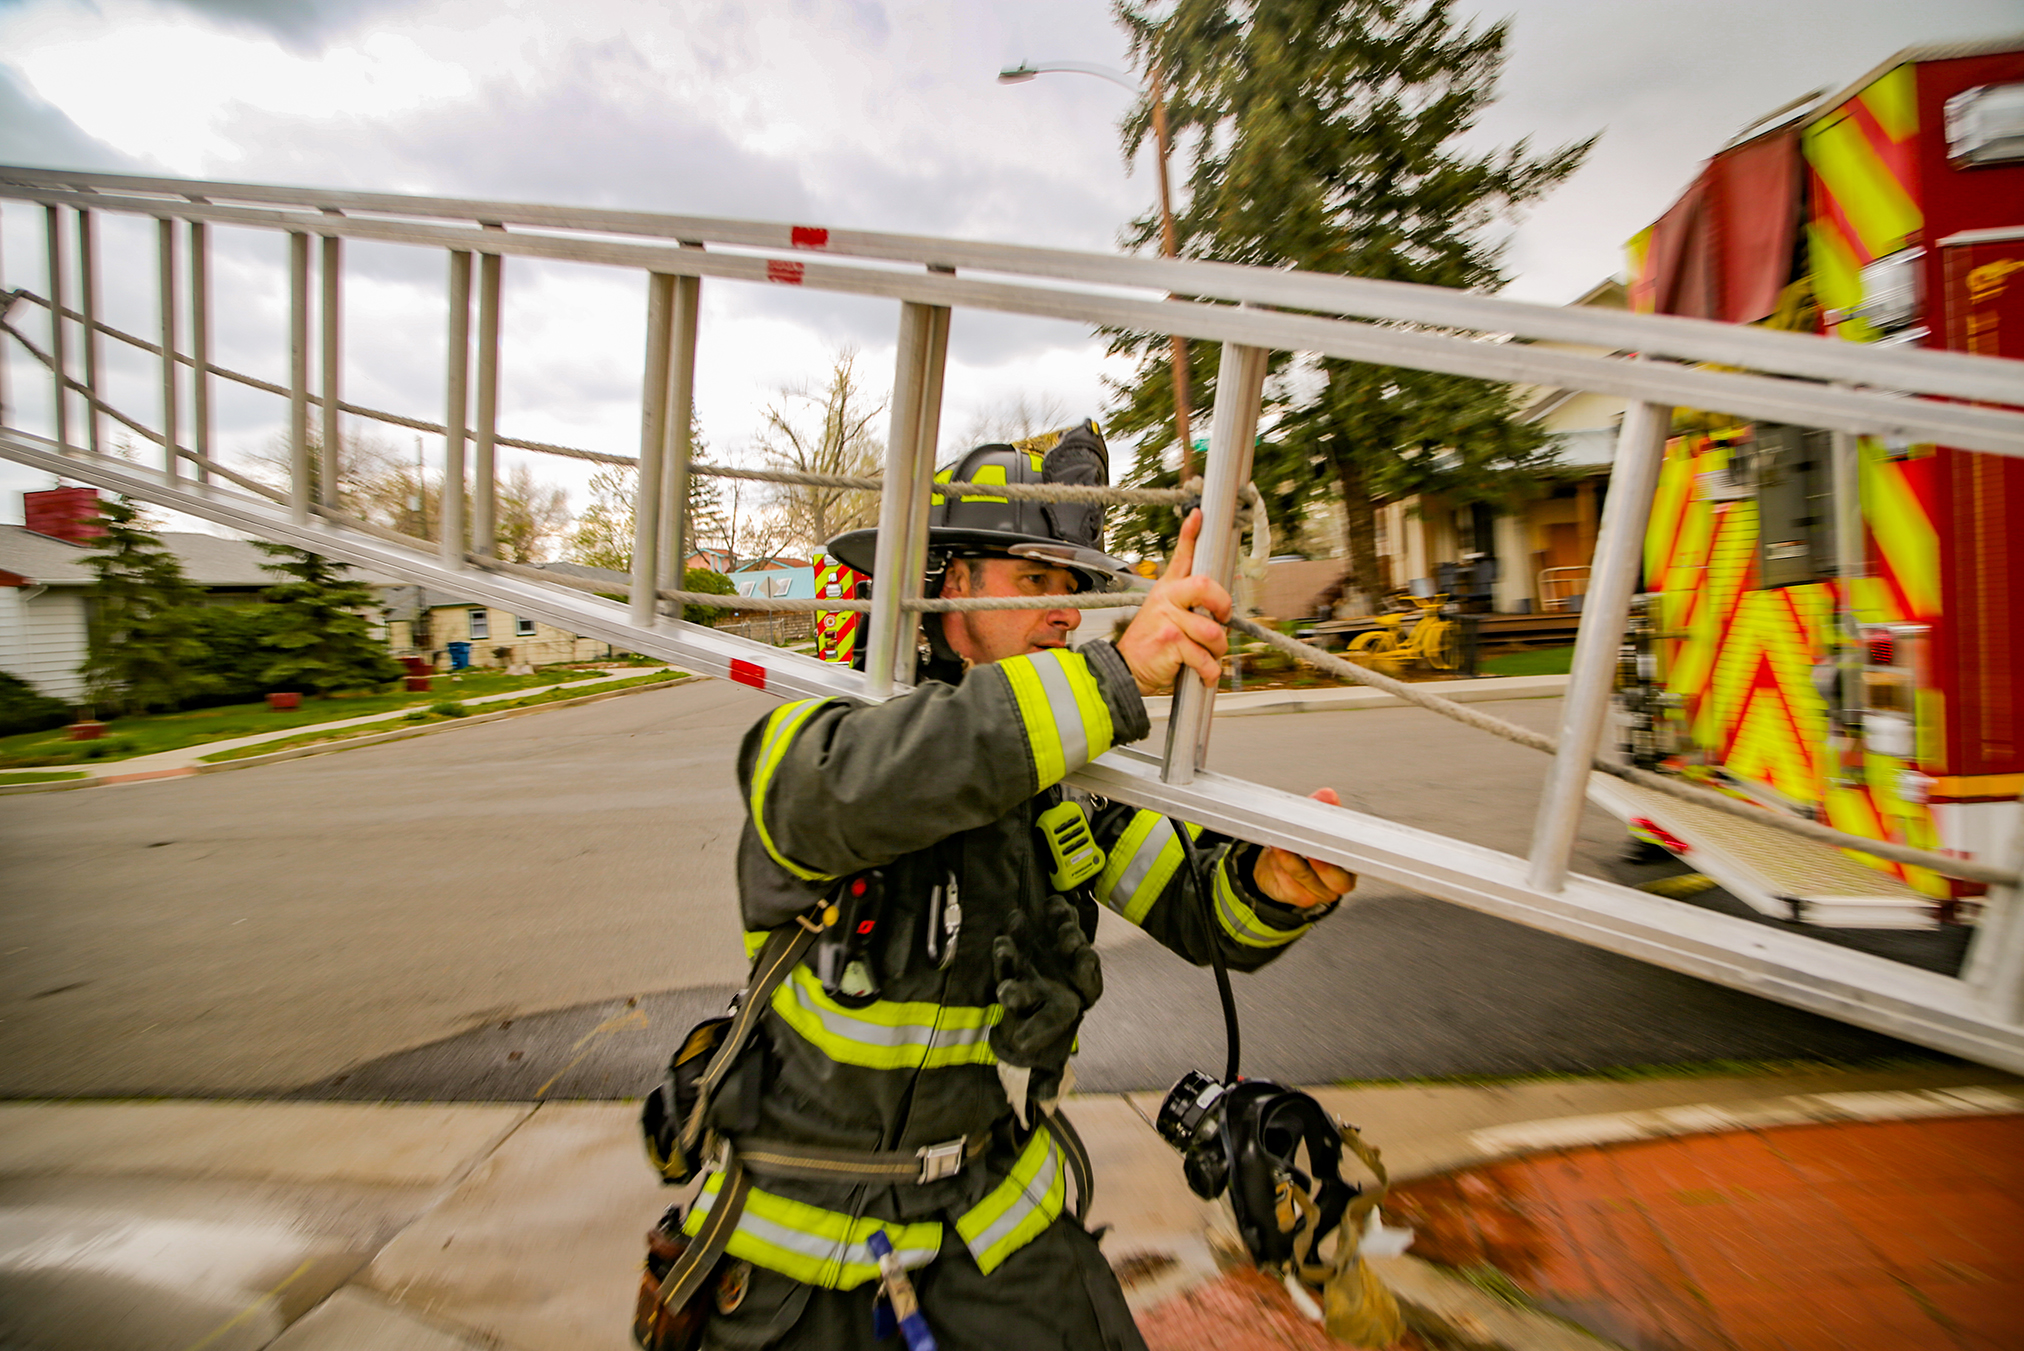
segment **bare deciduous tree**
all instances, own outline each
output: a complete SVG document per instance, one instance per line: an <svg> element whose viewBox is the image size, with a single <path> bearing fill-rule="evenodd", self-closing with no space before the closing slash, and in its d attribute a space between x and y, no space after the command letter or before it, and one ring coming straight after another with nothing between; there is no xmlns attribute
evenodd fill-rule
<svg viewBox="0 0 2024 1351"><path fill-rule="evenodd" d="M964 424L962 431L945 450L945 455L953 456L985 444L1014 442L1067 426L1071 419L1061 401L1053 395L1021 393L975 410Z"/></svg>
<svg viewBox="0 0 2024 1351"><path fill-rule="evenodd" d="M758 443L769 467L807 473L862 475L877 473L884 451L874 427L887 408L887 396L871 397L859 386L855 370L856 350L846 347L836 353L826 387L818 393L805 384L785 387L765 411ZM836 534L876 521L878 495L859 490L781 484L772 497L788 543L807 549L819 547Z"/></svg>

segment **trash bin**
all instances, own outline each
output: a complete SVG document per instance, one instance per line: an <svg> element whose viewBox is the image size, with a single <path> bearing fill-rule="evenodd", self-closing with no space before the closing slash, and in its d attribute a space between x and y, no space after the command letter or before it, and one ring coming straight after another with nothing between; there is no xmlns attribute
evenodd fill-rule
<svg viewBox="0 0 2024 1351"><path fill-rule="evenodd" d="M469 668L472 643L468 641L451 641L446 644L451 660L451 670L461 671Z"/></svg>

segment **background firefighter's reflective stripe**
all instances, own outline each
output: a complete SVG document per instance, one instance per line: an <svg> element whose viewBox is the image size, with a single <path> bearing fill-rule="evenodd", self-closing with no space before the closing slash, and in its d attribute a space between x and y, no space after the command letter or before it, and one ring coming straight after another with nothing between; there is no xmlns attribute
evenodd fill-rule
<svg viewBox="0 0 2024 1351"><path fill-rule="evenodd" d="M788 858L776 847L765 822L765 796L772 777L797 731L826 700L812 699L782 706L769 715L752 781L750 796L750 814L757 834L771 857L790 874L804 881L826 881L829 875L807 869Z"/></svg>
<svg viewBox="0 0 2024 1351"><path fill-rule="evenodd" d="M833 1061L878 1070L932 1069L960 1065L989 1065L997 1063L988 1041L990 1030L1003 1016L1002 1006L952 1006L933 1003L877 1001L864 1008L848 1009L826 996L812 972L801 966L772 994L771 1009L784 1023Z"/></svg>
<svg viewBox="0 0 2024 1351"><path fill-rule="evenodd" d="M903 1266L916 1269L932 1262L941 1248L944 1226L938 1221L897 1224L866 1218L852 1220L851 1216L773 1194L756 1187L751 1189L737 1227L726 1248L728 1254L812 1285L847 1291L878 1276L877 1260L867 1244L871 1233L883 1231ZM715 1202L722 1182L721 1172L710 1175L683 1223L684 1233L695 1235Z"/></svg>
<svg viewBox="0 0 2024 1351"><path fill-rule="evenodd" d="M1076 653L1055 650L1011 658L995 664L1008 680L1032 750L1038 780L1036 790L1045 789L1111 748L1115 734L1110 715L1086 659Z"/></svg>
<svg viewBox="0 0 2024 1351"><path fill-rule="evenodd" d="M1816 295L1825 308L1839 312L1853 311L1864 299L1859 269L1906 246L1916 238L1924 223L1918 199L1916 67L1906 64L1888 72L1806 131L1801 144L1812 178L1808 263ZM1848 317L1835 326L1839 336L1867 342L1881 335L1861 318Z"/></svg>
<svg viewBox="0 0 2024 1351"><path fill-rule="evenodd" d="M1142 810L1137 812L1108 855L1107 863L1095 886L1096 895L1106 906L1134 925L1141 923L1170 882L1183 860L1183 851L1170 819L1155 811ZM1190 838L1200 837L1201 826L1189 824Z"/></svg>
<svg viewBox="0 0 2024 1351"><path fill-rule="evenodd" d="M1832 581L1763 590L1758 577L1759 518L1756 502L1703 497L1699 485L1727 467L1730 451L1712 435L1669 442L1646 542L1646 574L1662 597L1658 609L1662 680L1680 701L1694 745L1739 778L1765 785L1797 803L1820 806L1829 825L1858 835L1934 848L1940 840L1928 807L1902 797L1901 774L1912 762L1866 752L1860 779L1840 781L1828 752L1831 710L1814 683L1815 668L1834 654L1838 583ZM1938 539L1931 512L1930 459L1894 460L1876 440L1861 440L1863 508L1871 575L1856 579L1849 595L1854 614L1863 623L1934 622L1939 618ZM1935 874L1852 854L1937 898L1951 895L1950 884Z"/></svg>
<svg viewBox="0 0 2024 1351"><path fill-rule="evenodd" d="M1226 853L1216 866L1213 888L1215 895L1215 913L1220 926L1238 943L1249 947L1264 948L1284 946L1308 932L1312 925L1304 924L1292 929L1282 929L1266 923L1239 894L1228 873L1234 854Z"/></svg>
<svg viewBox="0 0 2024 1351"><path fill-rule="evenodd" d="M1066 1194L1066 1169L1061 1151L1044 1121L1036 1129L1011 1172L1002 1183L956 1222L957 1231L969 1248L980 1270L988 1275L1010 1255L1038 1235L1062 1213Z"/></svg>

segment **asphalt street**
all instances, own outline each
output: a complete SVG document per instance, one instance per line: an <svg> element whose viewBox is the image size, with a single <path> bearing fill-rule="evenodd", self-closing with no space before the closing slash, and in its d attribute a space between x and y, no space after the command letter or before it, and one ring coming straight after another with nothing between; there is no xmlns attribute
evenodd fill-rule
<svg viewBox="0 0 2024 1351"><path fill-rule="evenodd" d="M717 1011L744 974L731 868L740 812L730 769L739 737L770 701L741 687L710 681L420 739L219 775L8 799L0 809L0 1097L281 1096L439 1100L626 1097L640 1093L688 1024ZM1247 1073L1298 1081L1563 1071L1729 1059L1925 1055L1893 1040L1369 881L1357 898L1269 969L1238 981ZM1513 852L1524 851L1545 759L1412 708L1225 719L1215 730L1213 767L1297 792L1330 783L1351 807ZM1107 994L1082 1033L1081 1084L1096 1089L1164 1088L1182 1069L1220 1065L1223 1039L1212 980L1121 923L1102 933ZM1580 838L1578 870L1622 877L1620 828L1591 811ZM1482 706L1530 726L1552 726L1556 699ZM1932 963L1932 935L1891 939Z"/></svg>

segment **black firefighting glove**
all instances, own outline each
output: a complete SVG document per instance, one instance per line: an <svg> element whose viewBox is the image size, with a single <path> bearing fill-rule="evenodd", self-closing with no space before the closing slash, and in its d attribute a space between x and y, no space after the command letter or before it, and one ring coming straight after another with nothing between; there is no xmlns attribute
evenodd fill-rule
<svg viewBox="0 0 2024 1351"><path fill-rule="evenodd" d="M1035 915L1022 909L1011 914L1006 931L995 939L992 948L997 998L1005 1014L992 1030L990 1044L1001 1063L1058 1076L1068 1059L1083 1012L1102 995L1101 961L1083 930L1075 906L1063 896L1052 895Z"/></svg>

